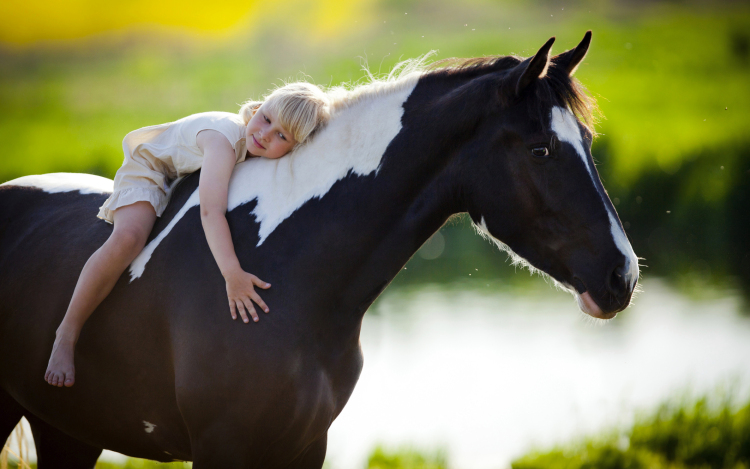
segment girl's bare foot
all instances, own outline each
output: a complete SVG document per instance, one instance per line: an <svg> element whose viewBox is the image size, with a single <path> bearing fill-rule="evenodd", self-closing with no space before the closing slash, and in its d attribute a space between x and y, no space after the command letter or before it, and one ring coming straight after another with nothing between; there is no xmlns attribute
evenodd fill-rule
<svg viewBox="0 0 750 469"><path fill-rule="evenodd" d="M51 385L60 387L64 386L68 387L73 386L75 373L74 364L74 355L75 341L59 335L55 340L45 376L45 380Z"/></svg>

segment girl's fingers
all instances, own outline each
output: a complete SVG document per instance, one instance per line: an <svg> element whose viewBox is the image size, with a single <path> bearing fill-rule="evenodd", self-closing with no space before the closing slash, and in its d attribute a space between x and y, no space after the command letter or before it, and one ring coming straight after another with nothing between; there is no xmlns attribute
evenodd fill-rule
<svg viewBox="0 0 750 469"><path fill-rule="evenodd" d="M267 289L271 287L271 284L261 280L257 277L253 275L252 277L252 281L254 285L259 287L260 288Z"/></svg>
<svg viewBox="0 0 750 469"><path fill-rule="evenodd" d="M249 298L246 298L242 300L245 307L248 311L252 317L254 322L258 322L259 318L256 311Z"/></svg>
<svg viewBox="0 0 750 469"><path fill-rule="evenodd" d="M233 320L235 320L237 319L237 315L235 303L234 301L230 299L229 302L230 312Z"/></svg>
<svg viewBox="0 0 750 469"><path fill-rule="evenodd" d="M268 307L265 303L260 297L257 293L253 292L251 296L253 301L266 313L270 312Z"/></svg>
<svg viewBox="0 0 750 469"><path fill-rule="evenodd" d="M244 323L248 323L249 321L243 302L239 301L236 302L236 303L241 317Z"/></svg>

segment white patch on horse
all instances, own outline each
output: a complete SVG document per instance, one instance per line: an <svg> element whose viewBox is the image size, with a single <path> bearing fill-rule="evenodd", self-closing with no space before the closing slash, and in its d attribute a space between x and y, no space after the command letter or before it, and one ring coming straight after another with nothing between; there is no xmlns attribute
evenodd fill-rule
<svg viewBox="0 0 750 469"><path fill-rule="evenodd" d="M142 275L146 265L152 254L155 249L159 244L168 234L189 209L199 205L199 194L197 188L191 195L176 215L172 219L168 225L147 245L143 249L130 265L130 270L131 282Z"/></svg>
<svg viewBox="0 0 750 469"><path fill-rule="evenodd" d="M323 197L335 183L350 174L366 176L377 172L384 154L390 142L400 131L404 103L416 85L416 80L412 80L407 86L394 87L393 92L359 96L355 102L336 111L326 128L310 142L297 149L291 154L279 159L254 158L237 165L230 180L227 211L254 200L258 201L251 213L260 225L258 247L287 218L309 200ZM131 282L142 275L146 265L155 249L190 208L200 204L197 188L165 229L139 254L130 267Z"/></svg>
<svg viewBox="0 0 750 469"><path fill-rule="evenodd" d="M624 231L606 200L607 196L598 189L593 169L586 155L579 126L576 117L567 109L556 106L551 110L551 128L560 141L568 143L572 145L583 162L604 202L609 218L611 231L615 244L626 258L626 279L631 289L635 284L639 275L638 260Z"/></svg>
<svg viewBox="0 0 750 469"><path fill-rule="evenodd" d="M146 433L152 433L154 430L156 426L155 424L148 422L144 420L143 423L145 427L145 429L144 429Z"/></svg>
<svg viewBox="0 0 750 469"><path fill-rule="evenodd" d="M54 193L78 191L82 194L100 193L111 193L113 189L113 181L109 179L95 175L80 173L52 173L48 174L24 176L1 184L1 186L13 186L32 187L40 189L48 193Z"/></svg>

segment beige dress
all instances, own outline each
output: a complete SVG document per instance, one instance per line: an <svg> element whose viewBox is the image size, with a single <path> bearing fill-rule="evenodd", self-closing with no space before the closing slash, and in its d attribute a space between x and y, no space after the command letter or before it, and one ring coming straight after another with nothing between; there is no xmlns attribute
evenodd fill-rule
<svg viewBox="0 0 750 469"><path fill-rule="evenodd" d="M170 193L170 185L175 179L196 171L201 168L204 155L196 143L197 134L203 130L214 130L224 134L235 150L237 164L243 161L247 154L245 139L246 127L242 118L237 114L221 112L207 112L191 115L174 122L146 127L131 132L123 139L124 163L116 174L114 181L114 192L99 209L98 217L113 224L113 213L117 208L141 201L151 202L156 212L157 216L161 216L168 202Z"/></svg>

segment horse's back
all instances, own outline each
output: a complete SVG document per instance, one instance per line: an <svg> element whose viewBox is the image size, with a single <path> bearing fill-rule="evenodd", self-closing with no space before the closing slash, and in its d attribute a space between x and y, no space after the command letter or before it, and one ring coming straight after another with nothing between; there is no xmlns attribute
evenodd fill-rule
<svg viewBox="0 0 750 469"><path fill-rule="evenodd" d="M58 249L64 252L68 246L95 243L106 237L111 230L110 226L100 222L96 217L97 209L106 198L111 190L111 180L91 175L59 173L55 174L22 177L0 185L0 252L3 262L10 254L39 258L36 248L29 248L30 243L36 242L38 249ZM20 266L14 265L14 270Z"/></svg>
<svg viewBox="0 0 750 469"><path fill-rule="evenodd" d="M187 460L192 455L187 430L201 431L203 423L233 407L237 426L246 430L264 428L253 436L265 453L271 443L289 439L285 447L303 447L322 434L348 398L362 363L357 340L350 340L344 357L336 361L348 363L343 394L336 383L341 377L329 375L323 363L330 358L310 336L310 322L319 312L300 307L312 287L301 288L285 271L272 276L275 287L260 293L273 310L256 325L230 320L224 281L216 265L201 228L197 207L182 216L153 254L142 276L133 278L127 270L112 291L84 326L76 351L76 385L69 389L55 389L42 380L56 330L65 312L79 274L88 257L104 242L113 228L95 216L108 193L61 185L50 188L55 177L16 181L0 186L0 386L41 419L85 442L140 457L165 458L167 453ZM151 240L166 228L198 186L198 174L193 174L175 188L169 205L154 227ZM242 234L257 227L246 207L228 215L230 225ZM246 268L266 278L269 254L251 245L237 248L252 251L253 264ZM240 389L253 394L238 405L230 397Z"/></svg>

